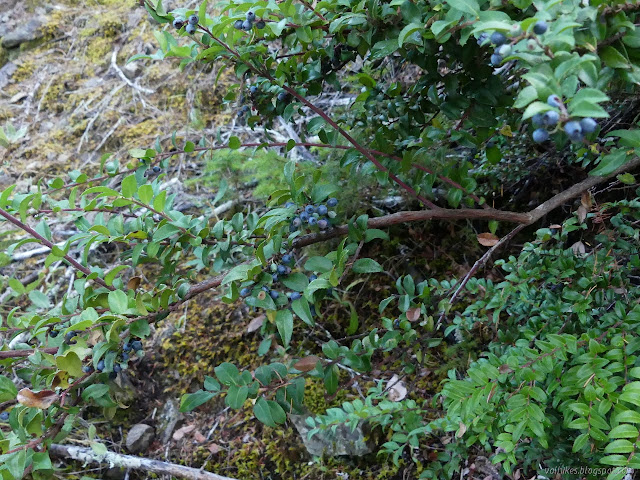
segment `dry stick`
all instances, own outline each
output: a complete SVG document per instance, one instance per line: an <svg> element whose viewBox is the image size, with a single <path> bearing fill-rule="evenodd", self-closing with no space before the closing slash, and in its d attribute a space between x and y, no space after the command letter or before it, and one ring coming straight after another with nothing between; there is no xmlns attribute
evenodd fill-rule
<svg viewBox="0 0 640 480"><path fill-rule="evenodd" d="M23 230L46 246L52 249L55 245L30 227L19 220L19 219L0 208L0 215L16 226ZM76 269L88 276L92 273L89 269L78 262L67 254L65 254L63 258ZM97 277L93 280L100 285L111 290L115 290L115 287L107 285L101 278Z"/></svg>
<svg viewBox="0 0 640 480"><path fill-rule="evenodd" d="M56 444L52 444L49 448L49 452L52 456L60 458L76 460L85 463L93 463L106 464L112 467L119 467L128 469L139 470L194 480L236 480L232 478L204 471L198 469L151 459L128 455L124 455L113 452L108 452L105 454L97 454L90 448Z"/></svg>

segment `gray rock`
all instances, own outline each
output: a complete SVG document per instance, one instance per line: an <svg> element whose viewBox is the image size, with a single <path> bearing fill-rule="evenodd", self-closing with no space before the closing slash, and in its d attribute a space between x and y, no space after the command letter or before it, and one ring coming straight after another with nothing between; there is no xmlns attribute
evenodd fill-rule
<svg viewBox="0 0 640 480"><path fill-rule="evenodd" d="M126 438L126 448L132 453L139 453L146 450L151 443L155 435L153 427L145 424L135 424L129 431Z"/></svg>
<svg viewBox="0 0 640 480"><path fill-rule="evenodd" d="M369 454L374 450L375 446L371 440L365 438L370 436L366 424L360 423L352 433L350 427L345 424L338 426L334 433L331 429L322 430L309 439L307 434L311 429L306 423L306 419L311 415L295 415L291 414L288 416L298 431L308 452L312 455L319 456L325 455L330 456L337 456L341 455L352 456L363 456Z"/></svg>
<svg viewBox="0 0 640 480"><path fill-rule="evenodd" d="M25 23L18 24L17 28L2 37L2 46L5 48L13 48L18 46L23 43L39 39L43 37L43 33L40 29L42 22L39 18L33 18Z"/></svg>
<svg viewBox="0 0 640 480"><path fill-rule="evenodd" d="M0 70L0 89L4 88L10 81L17 68L16 64L9 62L3 66Z"/></svg>

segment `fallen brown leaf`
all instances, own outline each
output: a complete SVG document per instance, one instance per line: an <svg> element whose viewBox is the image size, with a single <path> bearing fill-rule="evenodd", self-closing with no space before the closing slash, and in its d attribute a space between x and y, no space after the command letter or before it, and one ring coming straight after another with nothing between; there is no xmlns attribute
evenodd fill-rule
<svg viewBox="0 0 640 480"><path fill-rule="evenodd" d="M59 395L51 390L43 390L39 392L34 392L27 388L22 388L17 395L17 401L21 404L30 407L42 409L46 409L59 399Z"/></svg>
<svg viewBox="0 0 640 480"><path fill-rule="evenodd" d="M315 368L320 358L314 355L310 355L301 359L293 365L294 368L302 372L309 372Z"/></svg>
<svg viewBox="0 0 640 480"><path fill-rule="evenodd" d="M499 239L500 238L495 235L490 233L482 233L477 235L477 239L480 244L486 247L490 247L494 246L498 243Z"/></svg>
<svg viewBox="0 0 640 480"><path fill-rule="evenodd" d="M195 425L188 425L183 427L182 427L174 432L172 437L174 441L178 441L182 439L187 434L191 432L196 429Z"/></svg>
<svg viewBox="0 0 640 480"><path fill-rule="evenodd" d="M251 333L259 329L263 324L265 319L265 315L261 314L253 319L249 324L247 327L247 333Z"/></svg>
<svg viewBox="0 0 640 480"><path fill-rule="evenodd" d="M420 318L421 310L419 307L415 307L417 308L412 308L408 310L407 309L406 315L408 320L411 322L417 321Z"/></svg>

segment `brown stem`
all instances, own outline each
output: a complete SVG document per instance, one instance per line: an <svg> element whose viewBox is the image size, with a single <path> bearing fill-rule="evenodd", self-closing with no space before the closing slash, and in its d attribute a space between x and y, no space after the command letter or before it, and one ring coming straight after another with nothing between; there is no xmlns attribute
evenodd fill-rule
<svg viewBox="0 0 640 480"><path fill-rule="evenodd" d="M26 232L33 237L40 241L44 245L52 249L54 248L54 244L42 236L33 229L19 220L19 219L0 208L0 215L10 222ZM78 262L67 254L65 254L63 258L71 265L78 270L88 276L92 273L89 269ZM115 290L115 287L107 285L100 277L95 277L95 282L102 286L111 290Z"/></svg>
<svg viewBox="0 0 640 480"><path fill-rule="evenodd" d="M49 354L53 354L57 353L59 349L56 347L48 347L50 348L36 349L30 349L12 350L0 351L0 359L11 358L26 357L37 352L43 352Z"/></svg>

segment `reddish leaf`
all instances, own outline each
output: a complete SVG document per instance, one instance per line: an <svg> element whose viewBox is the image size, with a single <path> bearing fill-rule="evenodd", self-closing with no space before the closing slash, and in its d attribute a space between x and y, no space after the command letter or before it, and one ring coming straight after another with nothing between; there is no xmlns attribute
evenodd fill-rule
<svg viewBox="0 0 640 480"><path fill-rule="evenodd" d="M500 238L491 233L482 233L477 235L477 239L480 244L486 247L490 247L494 246L498 243L499 239Z"/></svg>
<svg viewBox="0 0 640 480"><path fill-rule="evenodd" d="M407 309L406 315L408 320L412 322L417 321L420 317L421 313L421 309L418 307L414 308L412 308L408 310Z"/></svg>
<svg viewBox="0 0 640 480"><path fill-rule="evenodd" d="M196 429L195 425L189 425L182 427L174 432L172 438L177 441L182 439L187 434L191 432Z"/></svg>
<svg viewBox="0 0 640 480"><path fill-rule="evenodd" d="M46 409L54 403L59 400L59 395L51 390L45 390L38 392L34 392L27 388L24 388L18 392L17 399L19 403L28 407Z"/></svg>
<svg viewBox="0 0 640 480"><path fill-rule="evenodd" d="M315 368L320 358L314 355L313 355L302 358L292 366L297 370L304 372L309 372Z"/></svg>

